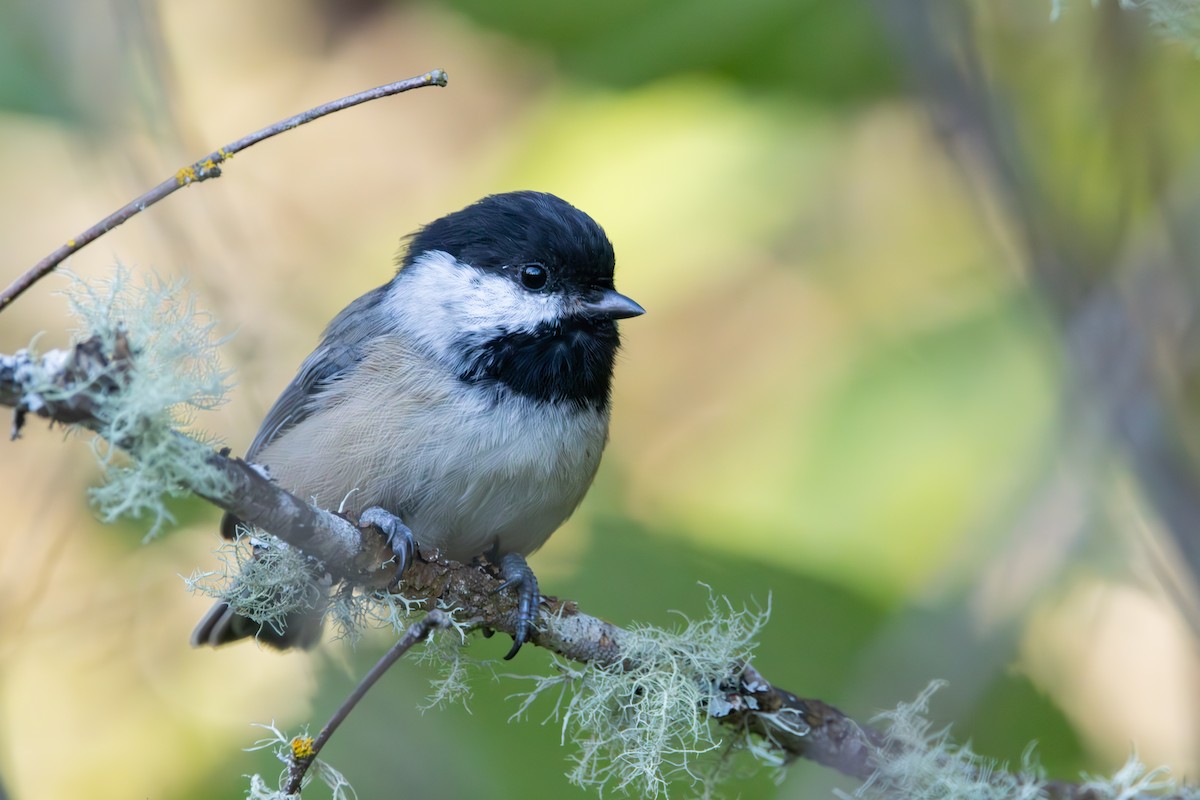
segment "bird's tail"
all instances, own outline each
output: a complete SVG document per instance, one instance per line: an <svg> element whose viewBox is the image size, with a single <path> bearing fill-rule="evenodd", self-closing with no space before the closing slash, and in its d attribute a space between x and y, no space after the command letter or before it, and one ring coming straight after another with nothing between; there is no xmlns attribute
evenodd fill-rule
<svg viewBox="0 0 1200 800"><path fill-rule="evenodd" d="M275 649L284 650L294 648L309 650L316 646L321 639L326 601L322 600L318 607L288 613L278 627L258 622L236 612L224 601L218 601L199 622L193 631L190 642L193 647L211 646L215 647L247 638L252 638Z"/></svg>
<svg viewBox="0 0 1200 800"><path fill-rule="evenodd" d="M317 599L309 608L288 612L278 624L261 623L234 611L226 601L219 601L207 612L194 629L190 641L193 647L211 646L216 647L250 637L279 651L294 648L309 650L319 643L323 630L323 622L328 603L328 581ZM230 513L222 517L221 530L223 538L233 541L247 534L242 522ZM251 537L254 557L259 559L266 550L265 545Z"/></svg>

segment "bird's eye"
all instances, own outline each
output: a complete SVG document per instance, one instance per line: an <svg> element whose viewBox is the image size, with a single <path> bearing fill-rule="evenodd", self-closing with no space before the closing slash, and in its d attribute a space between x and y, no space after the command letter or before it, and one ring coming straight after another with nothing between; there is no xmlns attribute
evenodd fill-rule
<svg viewBox="0 0 1200 800"><path fill-rule="evenodd" d="M539 264L525 264L520 269L520 279L523 287L531 291L538 291L542 289L547 285L548 279L548 272L545 267Z"/></svg>

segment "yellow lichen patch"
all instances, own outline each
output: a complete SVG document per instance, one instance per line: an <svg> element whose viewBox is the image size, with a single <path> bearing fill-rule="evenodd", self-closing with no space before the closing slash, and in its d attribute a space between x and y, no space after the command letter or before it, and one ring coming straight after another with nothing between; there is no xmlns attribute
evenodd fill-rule
<svg viewBox="0 0 1200 800"><path fill-rule="evenodd" d="M194 181L196 178L196 172L194 166L189 166L180 169L176 174L175 178L178 185L182 186Z"/></svg>
<svg viewBox="0 0 1200 800"><path fill-rule="evenodd" d="M311 758L315 756L314 741L313 737L305 736L299 736L292 739L290 744L294 758L298 760Z"/></svg>

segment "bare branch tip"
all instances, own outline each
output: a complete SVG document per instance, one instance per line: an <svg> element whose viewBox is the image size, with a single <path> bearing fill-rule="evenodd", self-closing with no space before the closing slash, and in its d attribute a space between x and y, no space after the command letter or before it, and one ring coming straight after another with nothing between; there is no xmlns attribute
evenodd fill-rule
<svg viewBox="0 0 1200 800"><path fill-rule="evenodd" d="M425 86L447 86L448 76L444 70L436 69L422 75L319 106L248 135L217 150L204 158L178 170L174 175L103 219L47 256L19 277L0 294L0 312L41 278L53 271L65 258L174 192L191 184L218 177L222 174L220 165L238 152L254 144L336 111L370 100Z"/></svg>

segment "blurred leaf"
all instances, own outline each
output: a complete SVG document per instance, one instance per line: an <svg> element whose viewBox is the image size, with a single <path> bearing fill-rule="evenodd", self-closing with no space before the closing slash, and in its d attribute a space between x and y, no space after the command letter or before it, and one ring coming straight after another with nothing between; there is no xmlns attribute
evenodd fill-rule
<svg viewBox="0 0 1200 800"><path fill-rule="evenodd" d="M535 44L551 51L566 69L586 79L624 88L682 73L704 73L734 80L747 88L796 92L822 102L842 105L893 91L896 83L889 50L880 33L871 4L860 2L829 3L812 0L753 0L736 4L723 0L664 0L649 3L633 0L581 4L537 0L497 3L486 0L454 0L454 5L485 26L504 32L522 44Z"/></svg>
<svg viewBox="0 0 1200 800"><path fill-rule="evenodd" d="M802 411L788 371L777 368L778 380L766 385L719 428L698 432L657 479L655 514L717 548L756 553L760 559L842 581L876 597L895 600L917 589L957 554L954 547L989 518L1011 506L1043 454L1042 443L1052 410L1050 373L1038 315L1019 299L1008 299L897 339L865 340L842 377L829 380L810 408Z"/></svg>
<svg viewBox="0 0 1200 800"><path fill-rule="evenodd" d="M1009 673L992 682L968 719L954 722L954 734L960 740L970 739L976 752L1007 761L1014 769L1018 766L1027 743L1037 742L1035 755L1051 777L1072 780L1090 766L1078 736L1064 714L1047 696L1040 692L1024 677Z"/></svg>
<svg viewBox="0 0 1200 800"><path fill-rule="evenodd" d="M647 530L631 520L608 516L596 521L587 554L581 561L581 571L561 590L581 603L586 610L621 625L643 623L668 626L679 624L679 613L693 617L707 613L708 588L739 606L772 605L774 612L763 634L756 664L769 678L796 692L833 693L843 686L850 666L884 620L884 608L865 596L813 574L799 574L786 563L764 564L754 553L710 549L658 530ZM807 642L821 641L821 658L806 658ZM820 614L804 613L819 608Z"/></svg>
<svg viewBox="0 0 1200 800"><path fill-rule="evenodd" d="M57 56L51 43L55 41L55 20L41 5L22 3L15 0L0 0L0 110L54 117L70 122L78 122L78 110L71 102L67 71Z"/></svg>
<svg viewBox="0 0 1200 800"><path fill-rule="evenodd" d="M915 586L941 566L952 543L998 507L1006 507L1033 459L1041 455L1040 442L1051 411L1049 376L1036 314L1019 300L1004 302L959 321L867 350L841 383L831 390L816 418L795 475L800 548L847 571L887 584Z"/></svg>
<svg viewBox="0 0 1200 800"><path fill-rule="evenodd" d="M727 279L730 271L747 272L770 255L763 250L794 235L799 215L822 205L826 173L834 168L838 131L825 113L812 113L779 103L749 99L729 85L690 77L665 81L634 91L555 94L525 122L515 145L506 182L514 188L536 186L572 199L600 221L616 245L618 282L654 312L684 301L707 284Z"/></svg>
<svg viewBox="0 0 1200 800"><path fill-rule="evenodd" d="M1194 162L1195 143L1200 133L1200 105L1193 87L1196 59L1186 48L1166 44L1154 35L1145 15L1122 9L1117 3L1101 3L1093 10L1080 3L1053 25L1044 24L1041 10L1029 4L972 3L985 33L988 89L1003 101L995 113L999 144L1023 196L1017 199L1039 233L1063 255L1072 259L1075 279L1085 285L1114 267L1132 232L1153 219L1183 166Z"/></svg>

